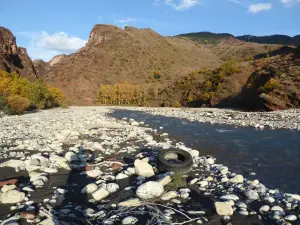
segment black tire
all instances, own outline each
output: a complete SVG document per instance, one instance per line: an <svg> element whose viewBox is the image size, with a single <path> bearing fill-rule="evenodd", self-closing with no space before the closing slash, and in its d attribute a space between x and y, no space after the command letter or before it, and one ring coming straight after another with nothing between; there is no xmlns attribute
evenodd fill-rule
<svg viewBox="0 0 300 225"><path fill-rule="evenodd" d="M192 169L193 164L193 160L191 154L186 151L185 151L178 149L170 149L166 150L162 150L158 155L157 162L158 170L163 171L173 172L176 174L185 174L191 171ZM180 163L176 162L171 162L167 160L167 156L171 154L176 154L181 162Z"/></svg>

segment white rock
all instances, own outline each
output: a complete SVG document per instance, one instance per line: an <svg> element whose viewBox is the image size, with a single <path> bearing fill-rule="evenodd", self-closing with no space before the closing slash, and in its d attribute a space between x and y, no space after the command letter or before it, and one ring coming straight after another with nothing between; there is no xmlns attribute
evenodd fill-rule
<svg viewBox="0 0 300 225"><path fill-rule="evenodd" d="M226 175L228 172L228 167L222 167L220 168L220 172L222 175Z"/></svg>
<svg viewBox="0 0 300 225"><path fill-rule="evenodd" d="M198 157L200 153L199 152L198 150L193 150L189 151L189 152L193 158L196 157Z"/></svg>
<svg viewBox="0 0 300 225"><path fill-rule="evenodd" d="M270 210L270 206L269 205L265 205L260 207L259 212L263 214L264 213L268 212Z"/></svg>
<svg viewBox="0 0 300 225"><path fill-rule="evenodd" d="M74 152L68 151L70 152L67 152L65 156L66 160L70 162L75 161L79 160L78 159L78 157Z"/></svg>
<svg viewBox="0 0 300 225"><path fill-rule="evenodd" d="M128 200L118 203L118 207L133 207L140 206L142 204L138 198L131 198L133 199L128 199Z"/></svg>
<svg viewBox="0 0 300 225"><path fill-rule="evenodd" d="M129 123L131 124L129 125L135 126L139 126L139 123L135 121L133 121Z"/></svg>
<svg viewBox="0 0 300 225"><path fill-rule="evenodd" d="M174 191L170 191L166 193L161 196L161 198L163 201L167 201L174 198L178 197L177 193Z"/></svg>
<svg viewBox="0 0 300 225"><path fill-rule="evenodd" d="M256 191L252 190L246 190L245 193L246 197L251 200L257 200L259 197L258 193Z"/></svg>
<svg viewBox="0 0 300 225"><path fill-rule="evenodd" d="M198 178L196 178L192 179L189 183L191 185L195 184L198 180Z"/></svg>
<svg viewBox="0 0 300 225"><path fill-rule="evenodd" d="M115 183L110 183L108 184L107 184L106 188L109 193L113 193L117 191L119 189L119 185Z"/></svg>
<svg viewBox="0 0 300 225"><path fill-rule="evenodd" d="M231 200L235 201L239 200L239 197L235 195L231 194L226 194L228 195L224 195L220 197L220 199L225 200Z"/></svg>
<svg viewBox="0 0 300 225"><path fill-rule="evenodd" d="M2 192L5 192L16 189L16 185L4 185L1 189Z"/></svg>
<svg viewBox="0 0 300 225"><path fill-rule="evenodd" d="M104 188L102 187L100 188L94 192L92 194L93 198L97 201L99 201L105 198L109 195L109 192Z"/></svg>
<svg viewBox="0 0 300 225"><path fill-rule="evenodd" d="M275 199L273 197L267 196L263 198L263 200L269 202L270 203L274 203L275 201Z"/></svg>
<svg viewBox="0 0 300 225"><path fill-rule="evenodd" d="M152 166L147 162L143 160L136 159L134 163L135 171L137 175L146 177L150 177L154 176L154 172Z"/></svg>
<svg viewBox="0 0 300 225"><path fill-rule="evenodd" d="M229 181L232 183L243 183L244 179L242 175L236 175L236 176L230 179Z"/></svg>
<svg viewBox="0 0 300 225"><path fill-rule="evenodd" d="M271 209L271 211L282 211L283 213L283 209L279 206L273 206Z"/></svg>
<svg viewBox="0 0 300 225"><path fill-rule="evenodd" d="M85 174L89 177L95 178L101 175L102 173L100 170L96 169L94 170L90 170L85 172Z"/></svg>
<svg viewBox="0 0 300 225"><path fill-rule="evenodd" d="M215 162L213 158L209 158L204 161L208 164L214 164Z"/></svg>
<svg viewBox="0 0 300 225"><path fill-rule="evenodd" d="M223 202L215 202L215 206L217 214L223 216L231 216L233 214L233 210L231 206L232 205L227 204L229 203Z"/></svg>
<svg viewBox="0 0 300 225"><path fill-rule="evenodd" d="M7 167L16 168L20 167L24 165L24 161L20 160L16 160L10 159L12 160L9 160L0 164L0 167Z"/></svg>
<svg viewBox="0 0 300 225"><path fill-rule="evenodd" d="M130 216L125 217L122 221L122 224L125 225L132 225L138 222L138 219L134 217Z"/></svg>
<svg viewBox="0 0 300 225"><path fill-rule="evenodd" d="M204 180L205 181L200 181L196 183L198 184L202 187L204 187L208 186L209 182L208 184L208 181Z"/></svg>
<svg viewBox="0 0 300 225"><path fill-rule="evenodd" d="M18 203L23 201L25 197L25 193L17 191L18 190L11 190L3 193L1 193L0 198L0 202L3 204L13 204Z"/></svg>
<svg viewBox="0 0 300 225"><path fill-rule="evenodd" d="M103 148L101 144L97 142L94 142L93 144L93 148L94 150L103 151Z"/></svg>
<svg viewBox="0 0 300 225"><path fill-rule="evenodd" d="M157 181L158 182L164 186L168 184L172 181L171 176L166 176L162 178Z"/></svg>
<svg viewBox="0 0 300 225"><path fill-rule="evenodd" d="M81 190L82 195L83 194L88 194L92 193L98 189L98 186L94 183L92 183L87 185Z"/></svg>
<svg viewBox="0 0 300 225"><path fill-rule="evenodd" d="M297 216L293 215L289 215L284 218L284 219L288 221L296 221L297 220Z"/></svg>
<svg viewBox="0 0 300 225"><path fill-rule="evenodd" d="M147 200L152 198L159 197L163 194L164 190L164 189L163 185L157 182L153 181L149 181L139 186L136 192L136 194L139 198Z"/></svg>
<svg viewBox="0 0 300 225"><path fill-rule="evenodd" d="M128 178L128 175L127 175L123 173L119 173L115 178L117 179L115 180L119 180L123 179Z"/></svg>

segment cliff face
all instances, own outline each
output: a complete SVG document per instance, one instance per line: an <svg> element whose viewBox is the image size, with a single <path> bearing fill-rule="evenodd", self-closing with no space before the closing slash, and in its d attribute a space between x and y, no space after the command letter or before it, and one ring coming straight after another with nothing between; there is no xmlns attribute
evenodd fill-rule
<svg viewBox="0 0 300 225"><path fill-rule="evenodd" d="M0 69L9 72L16 72L20 74L20 75L28 78L32 80L38 78L39 74L34 65L32 61L28 55L26 49L21 47L18 47L16 43L16 39L14 35L13 35L11 31L3 27L0 27Z"/></svg>

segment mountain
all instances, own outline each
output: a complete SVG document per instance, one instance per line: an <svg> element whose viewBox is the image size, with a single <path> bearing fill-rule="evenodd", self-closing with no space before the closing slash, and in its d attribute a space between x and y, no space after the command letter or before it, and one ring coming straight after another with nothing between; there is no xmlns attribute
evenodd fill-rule
<svg viewBox="0 0 300 225"><path fill-rule="evenodd" d="M29 57L25 48L19 47L16 44L16 39L12 32L6 28L2 27L0 27L0 69L5 71L8 72L16 72L22 76L26 77L32 80L37 78L38 76L39 78L39 73L36 68L30 57Z"/></svg>
<svg viewBox="0 0 300 225"><path fill-rule="evenodd" d="M290 45L299 46L300 44L300 35L292 37L285 35L281 35L259 36L247 35L239 36L235 36L231 34L227 33L221 33L201 32L198 32L194 33L180 34L175 37L183 37L205 44L217 44L221 42L222 41L230 39L233 40L238 41L238 40L247 42L251 42L261 44L273 44L286 45Z"/></svg>
<svg viewBox="0 0 300 225"><path fill-rule="evenodd" d="M46 81L51 83L62 89L69 98L71 104L83 104L87 105L94 104L96 93L99 88L100 84L109 84L127 82L135 84L146 84L153 85L150 81L155 74L159 74L160 83L169 82L194 70L201 68L212 68L221 65L222 61L209 49L204 46L194 44L194 42L173 37L164 37L150 29L139 29L132 27L126 27L122 29L116 26L98 24L92 29L88 43L81 49L75 53L65 57L51 67L45 76Z"/></svg>
<svg viewBox="0 0 300 225"><path fill-rule="evenodd" d="M236 38L243 41L253 42L263 44L275 44L288 45L292 45L299 46L300 44L300 35L293 37L292 37L285 35L277 35L263 36L259 36L246 35L242 36L237 36Z"/></svg>

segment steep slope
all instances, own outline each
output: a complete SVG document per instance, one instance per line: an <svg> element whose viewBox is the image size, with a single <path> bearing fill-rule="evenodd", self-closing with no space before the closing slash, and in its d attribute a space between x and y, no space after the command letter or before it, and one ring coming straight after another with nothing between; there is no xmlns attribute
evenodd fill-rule
<svg viewBox="0 0 300 225"><path fill-rule="evenodd" d="M161 82L173 80L190 72L201 67L210 68L219 66L222 62L208 49L202 46L197 46L194 42L171 37L164 37L150 29L139 29L126 26L124 30L115 26L98 24L92 30L87 45L74 54L65 57L57 63L52 66L44 78L54 84L65 92L72 104L94 104L96 92L100 84L106 83L109 84L121 82L126 82L139 84L149 82L149 77L153 77L154 74L159 74Z"/></svg>
<svg viewBox="0 0 300 225"><path fill-rule="evenodd" d="M235 37L238 39L243 41L252 42L263 44L272 44L289 45L293 45L297 46L300 45L300 41L298 37L297 36L293 37L292 37L285 35L278 35L262 36L244 35L242 36Z"/></svg>
<svg viewBox="0 0 300 225"><path fill-rule="evenodd" d="M8 72L14 72L14 71L18 73L22 76L26 77L32 80L37 78L39 75L32 61L28 55L26 49L24 48L18 47L16 44L16 39L14 35L13 35L11 31L3 27L0 27L0 69L5 71Z"/></svg>

